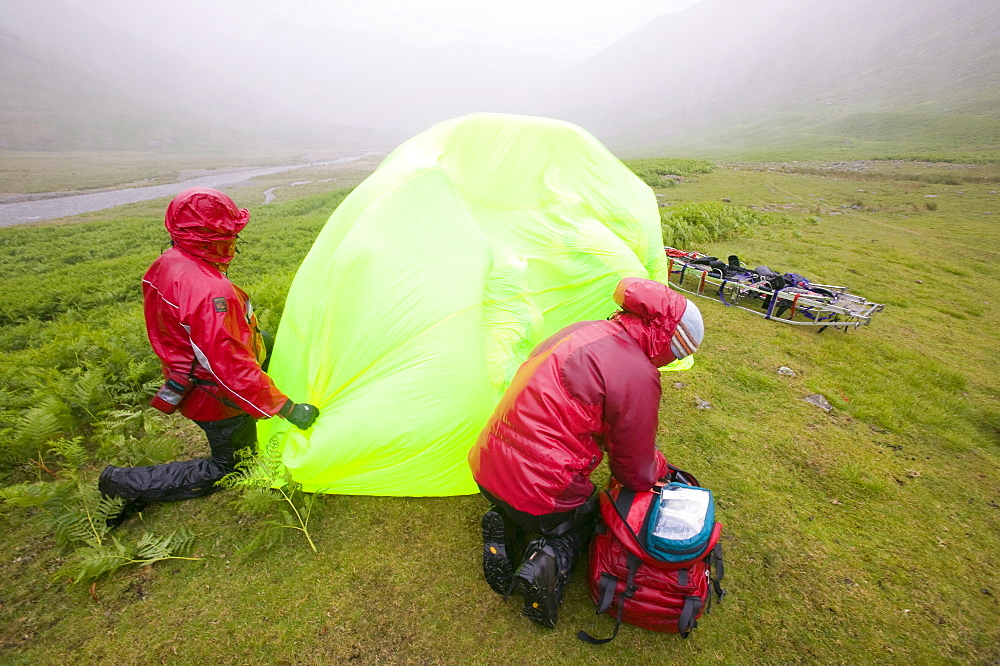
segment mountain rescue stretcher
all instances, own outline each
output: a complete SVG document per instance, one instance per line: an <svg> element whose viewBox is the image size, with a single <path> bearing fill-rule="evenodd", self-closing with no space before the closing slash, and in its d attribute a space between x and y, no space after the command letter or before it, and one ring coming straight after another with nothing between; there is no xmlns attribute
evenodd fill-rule
<svg viewBox="0 0 1000 666"><path fill-rule="evenodd" d="M725 306L737 307L763 317L795 325L820 327L818 333L829 327L845 330L869 325L872 317L884 309L884 305L870 302L863 297L848 292L847 287L817 284L801 275L793 273L778 274L764 265L751 269L743 265L736 255L730 255L727 263L697 252L688 252L665 246L669 270L670 284L679 290L693 295L720 300Z"/></svg>

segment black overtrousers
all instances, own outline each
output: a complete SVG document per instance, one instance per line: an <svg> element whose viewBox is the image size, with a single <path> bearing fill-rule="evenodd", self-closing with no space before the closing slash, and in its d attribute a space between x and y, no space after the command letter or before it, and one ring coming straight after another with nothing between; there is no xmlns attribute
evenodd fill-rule
<svg viewBox="0 0 1000 666"><path fill-rule="evenodd" d="M537 516L517 510L507 503L493 495L483 487L479 486L481 493L490 502L509 520L526 531L551 537L556 537L568 532L585 532L591 530L596 523L599 507L597 494L592 495L586 502L572 511L551 513Z"/></svg>
<svg viewBox="0 0 1000 666"><path fill-rule="evenodd" d="M569 569L589 542L599 515L599 504L597 494L592 495L586 502L572 511L552 513L536 516L516 509L493 495L481 486L479 488L484 497L493 504L504 519L506 548L515 569L531 535L540 535L546 538L546 542L556 547L557 556L561 554L567 562Z"/></svg>
<svg viewBox="0 0 1000 666"><path fill-rule="evenodd" d="M103 494L141 503L166 502L188 499L210 494L222 489L215 483L236 469L236 452L244 448L256 449L256 421L246 413L218 421L195 421L206 434L212 457L147 466L129 467L108 466L100 475L99 488Z"/></svg>

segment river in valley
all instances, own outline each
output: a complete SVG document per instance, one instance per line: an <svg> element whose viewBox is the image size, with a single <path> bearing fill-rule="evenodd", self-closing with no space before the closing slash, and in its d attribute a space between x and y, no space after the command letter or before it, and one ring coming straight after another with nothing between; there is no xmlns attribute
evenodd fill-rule
<svg viewBox="0 0 1000 666"><path fill-rule="evenodd" d="M365 153L343 157L328 161L286 166L258 167L243 170L197 177L181 182L152 186L116 190L0 204L0 227L12 226L36 221L53 219L102 210L121 205L174 195L190 187L201 187L218 188L243 182L252 178L301 168L342 164L361 159L374 153Z"/></svg>

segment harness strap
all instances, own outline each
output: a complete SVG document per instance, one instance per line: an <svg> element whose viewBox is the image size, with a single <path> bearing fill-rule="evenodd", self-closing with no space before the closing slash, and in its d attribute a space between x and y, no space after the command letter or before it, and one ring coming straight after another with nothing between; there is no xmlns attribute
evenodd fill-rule
<svg viewBox="0 0 1000 666"><path fill-rule="evenodd" d="M724 294L724 290L728 281L724 276L719 286L717 295L721 302L728 307L735 305L735 302L731 303L727 301Z"/></svg>
<svg viewBox="0 0 1000 666"><path fill-rule="evenodd" d="M627 523L627 517L631 511L631 507L637 496L637 491L622 487L617 497L613 501L617 512L623 521Z"/></svg>
<svg viewBox="0 0 1000 666"><path fill-rule="evenodd" d="M775 308L778 301L778 295L783 289L779 288L775 289L770 297L770 302L768 306L767 313L765 316L765 319L771 319L774 313Z"/></svg>
<svg viewBox="0 0 1000 666"><path fill-rule="evenodd" d="M600 592L600 599L597 608L597 614L604 613L610 606L617 586L618 578L602 571L599 578L598 588Z"/></svg>
<svg viewBox="0 0 1000 666"><path fill-rule="evenodd" d="M678 621L678 632L682 638L687 638L690 633L697 625L695 618L701 608L701 599L697 596L685 596L685 603Z"/></svg>
<svg viewBox="0 0 1000 666"><path fill-rule="evenodd" d="M796 310L797 302L801 296L801 292L795 294L791 306L791 312L788 319L794 318Z"/></svg>
<svg viewBox="0 0 1000 666"><path fill-rule="evenodd" d="M626 582L626 587L622 598L632 598L637 590L634 581L637 570L642 563L642 560L637 556L630 552L626 552L626 559L628 566L628 574Z"/></svg>
<svg viewBox="0 0 1000 666"><path fill-rule="evenodd" d="M713 549L711 559L715 569L715 575L712 581L713 587L719 602L725 596L726 592L721 586L721 581L724 576L724 564L723 551L721 542L717 542Z"/></svg>
<svg viewBox="0 0 1000 666"><path fill-rule="evenodd" d="M579 631L577 635L578 639L594 645L600 645L608 643L617 636L622 622L625 599L633 597L637 589L634 582L636 572L642 562L640 558L629 552L625 554L628 567L628 573L624 591L619 597L615 613L615 624L612 635L608 638L600 639L595 638L583 630ZM611 591L612 598L617 586L618 578L602 572L601 577L601 585L607 584ZM610 605L610 598L605 607L604 600L608 596L607 589L602 587L602 606L598 608L597 615L605 611Z"/></svg>

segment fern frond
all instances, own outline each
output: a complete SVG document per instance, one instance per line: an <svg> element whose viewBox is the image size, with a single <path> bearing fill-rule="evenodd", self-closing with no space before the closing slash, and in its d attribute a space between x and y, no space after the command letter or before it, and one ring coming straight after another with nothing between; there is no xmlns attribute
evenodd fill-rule
<svg viewBox="0 0 1000 666"><path fill-rule="evenodd" d="M4 505L22 508L43 506L53 499L65 493L65 486L73 484L64 482L49 482L47 483L24 483L0 488L0 500L3 500Z"/></svg>
<svg viewBox="0 0 1000 666"><path fill-rule="evenodd" d="M83 544L92 545L100 545L100 541L92 530L87 515L73 508L67 507L63 511L53 514L50 520L56 539L57 545L64 547Z"/></svg>
<svg viewBox="0 0 1000 666"><path fill-rule="evenodd" d="M72 469L78 469L89 463L89 456L82 444L83 438L78 436L69 439L65 438L59 438L54 440L49 443L49 448L50 452L62 457L67 468Z"/></svg>
<svg viewBox="0 0 1000 666"><path fill-rule="evenodd" d="M120 410L112 410L106 413L109 418L109 421L116 421L125 422L137 419L141 419L143 415L142 409L122 409Z"/></svg>
<svg viewBox="0 0 1000 666"><path fill-rule="evenodd" d="M134 551L134 559L146 563L187 555L197 535L186 527L182 527L169 535L160 537L149 533L144 533L136 545Z"/></svg>
<svg viewBox="0 0 1000 666"><path fill-rule="evenodd" d="M160 537L149 533L144 533L136 545L134 551L134 559L149 562L160 560L167 558L171 555L171 543L172 535Z"/></svg>
<svg viewBox="0 0 1000 666"><path fill-rule="evenodd" d="M91 546L77 549L70 560L65 564L53 575L57 578L71 578L75 584L88 583L129 563L131 559L124 548L116 539L105 545L96 547Z"/></svg>
<svg viewBox="0 0 1000 666"><path fill-rule="evenodd" d="M119 497L111 497L102 495L99 500L91 515L98 538L103 539L110 529L108 521L119 514L126 503L126 499Z"/></svg>
<svg viewBox="0 0 1000 666"><path fill-rule="evenodd" d="M185 526L180 528L171 535L171 540L170 547L172 556L186 556L190 554L192 547L197 535Z"/></svg>
<svg viewBox="0 0 1000 666"><path fill-rule="evenodd" d="M76 377L70 382L66 396L71 406L75 406L85 411L93 418L96 413L106 406L109 401L108 392L105 383L105 378L102 372L96 369L88 369L87 371Z"/></svg>
<svg viewBox="0 0 1000 666"><path fill-rule="evenodd" d="M132 410L110 410L102 413L102 418L95 422L95 431L104 436L123 435L129 433L136 433L141 431L144 425L144 418L142 409Z"/></svg>
<svg viewBox="0 0 1000 666"><path fill-rule="evenodd" d="M41 446L46 442L60 435L68 434L72 427L72 417L68 406L56 396L45 396L23 415L17 428L16 440L23 445Z"/></svg>
<svg viewBox="0 0 1000 666"><path fill-rule="evenodd" d="M268 512L276 501L282 501L282 498L275 493L270 488L252 487L241 487L238 492L230 494L231 504L239 514L256 516Z"/></svg>
<svg viewBox="0 0 1000 666"><path fill-rule="evenodd" d="M270 548L283 543L289 532L285 526L272 522L266 522L255 531L255 536L243 549L243 558L247 559L254 554L263 549Z"/></svg>

